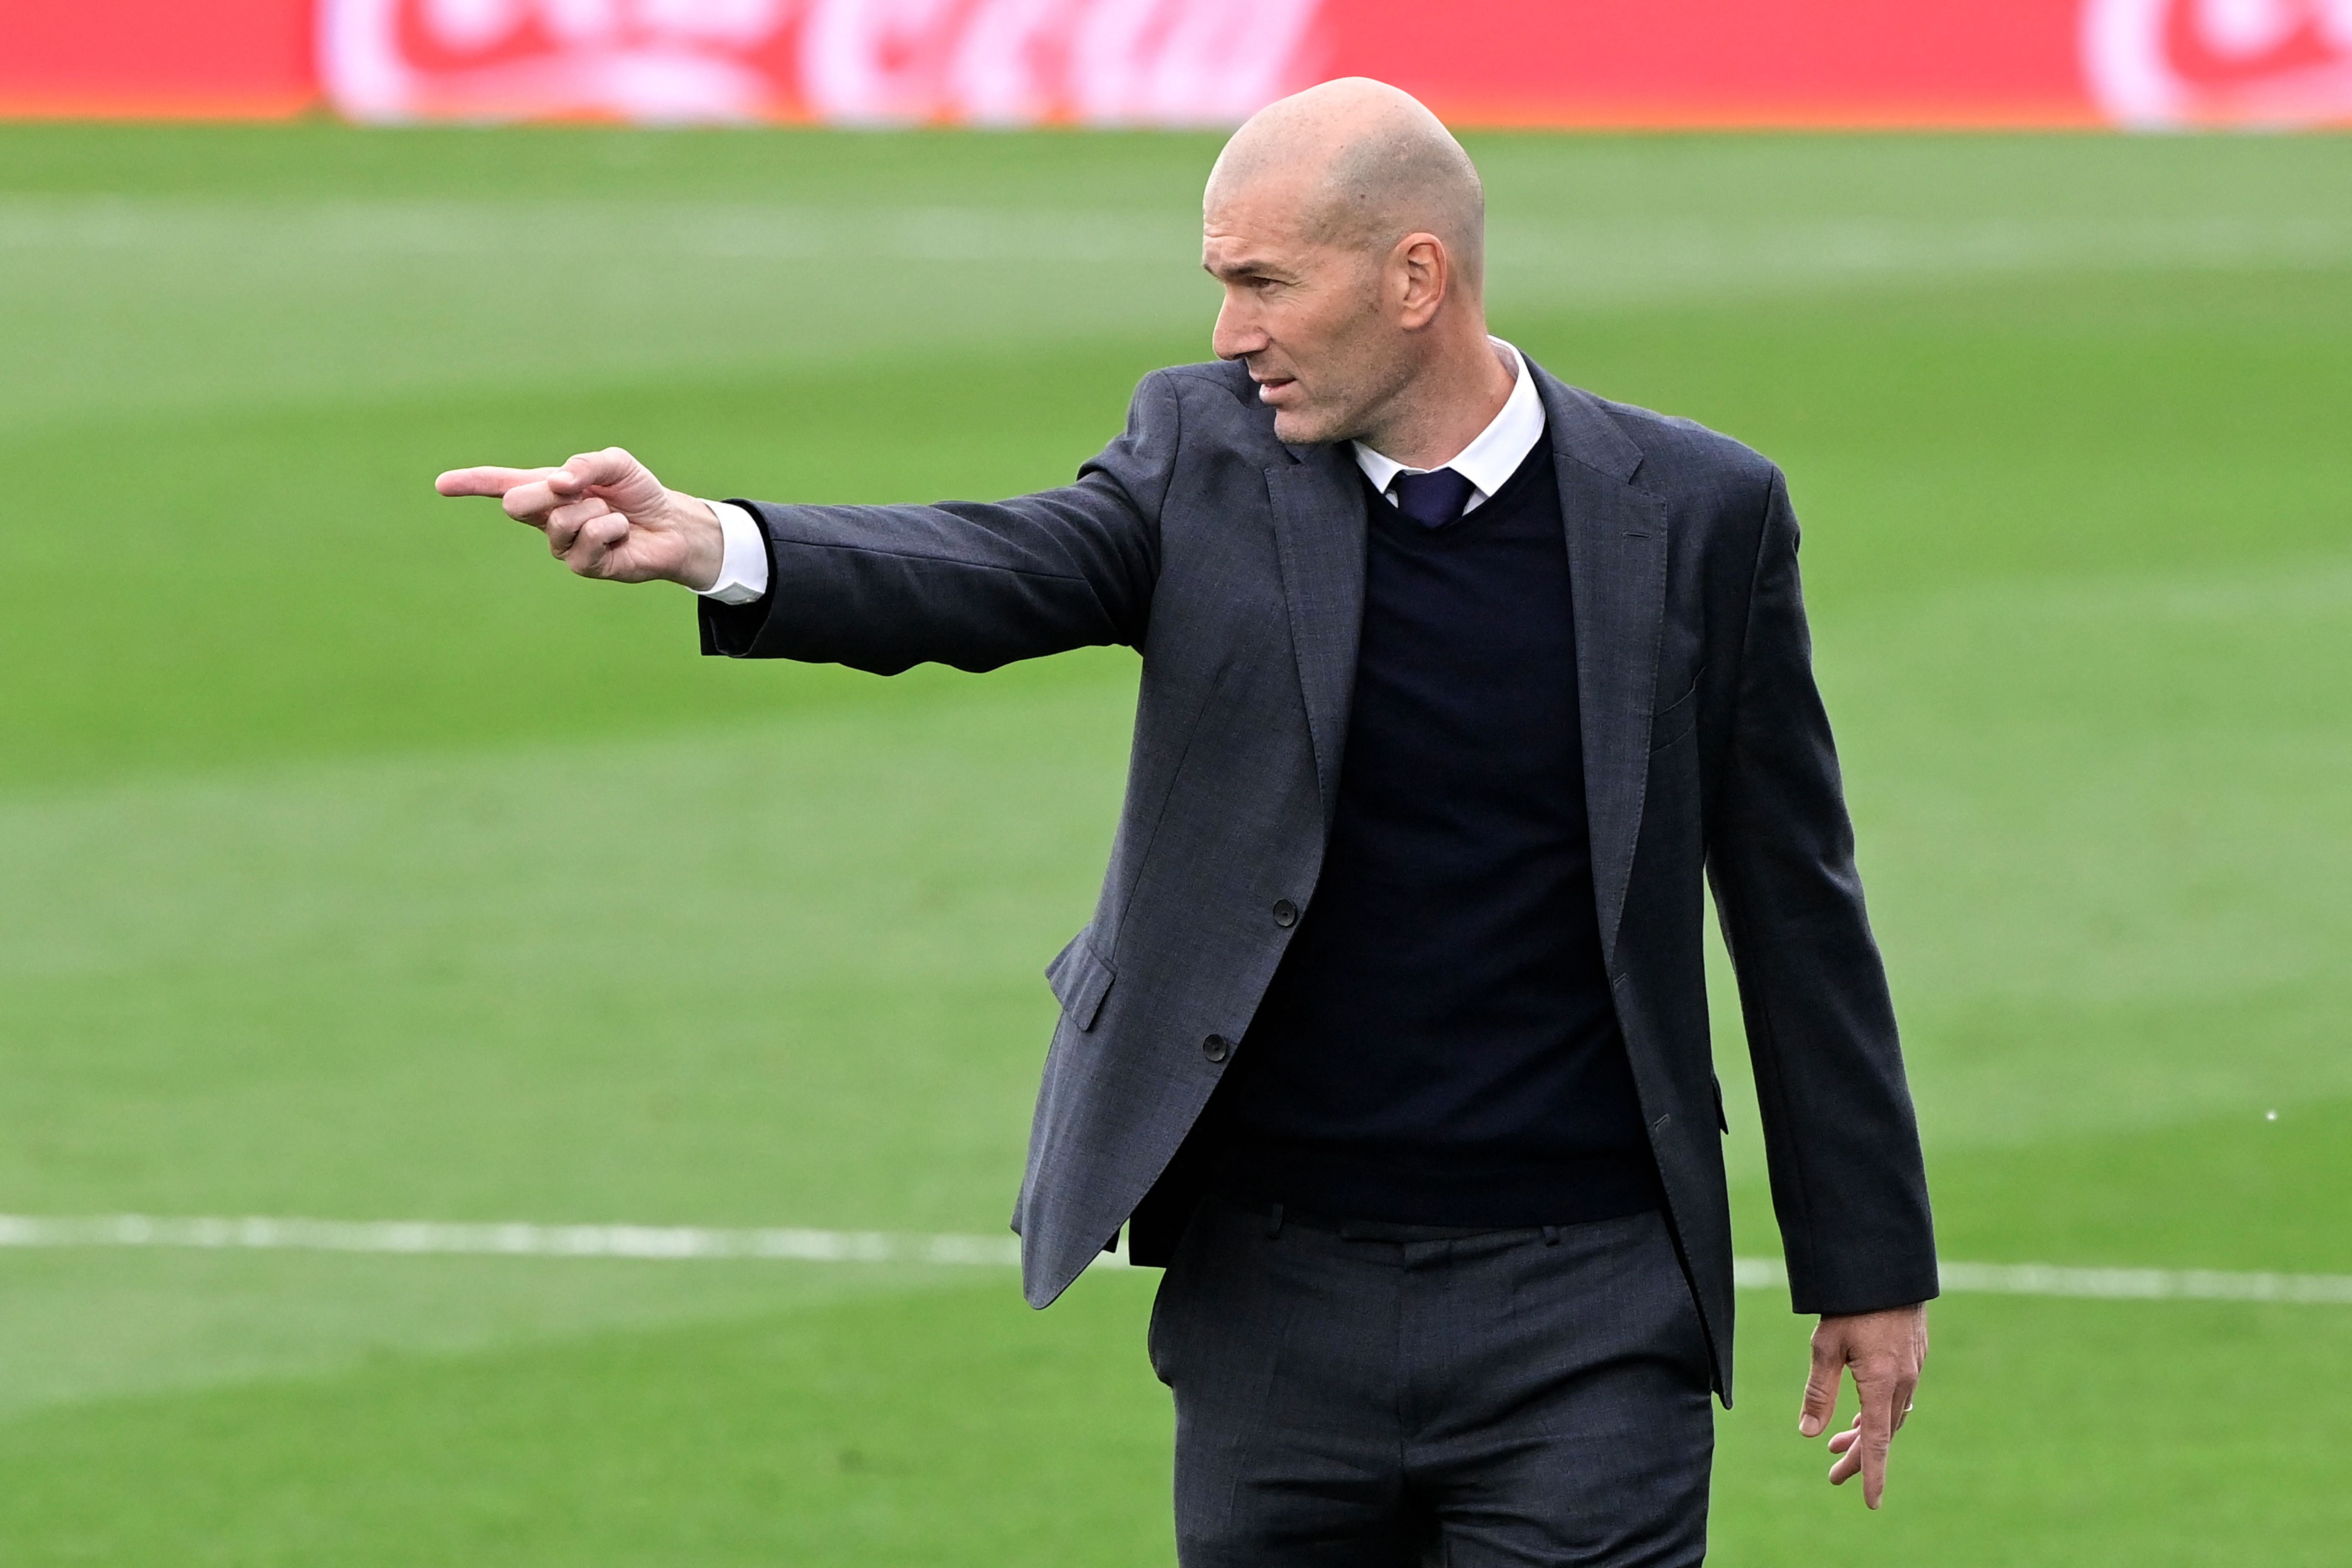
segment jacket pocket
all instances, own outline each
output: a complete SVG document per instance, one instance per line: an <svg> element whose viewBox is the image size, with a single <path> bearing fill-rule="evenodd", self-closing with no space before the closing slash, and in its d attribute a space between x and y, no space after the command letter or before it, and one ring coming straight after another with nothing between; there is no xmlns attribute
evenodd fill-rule
<svg viewBox="0 0 2352 1568"><path fill-rule="evenodd" d="M1094 951L1084 930L1047 966L1045 972L1048 984L1073 1026L1082 1032L1090 1030L1116 975L1112 965Z"/></svg>
<svg viewBox="0 0 2352 1568"><path fill-rule="evenodd" d="M1658 751L1684 738L1696 727L1698 704L1696 700L1708 666L1702 664L1693 676L1690 688L1672 702L1654 712L1651 751Z"/></svg>

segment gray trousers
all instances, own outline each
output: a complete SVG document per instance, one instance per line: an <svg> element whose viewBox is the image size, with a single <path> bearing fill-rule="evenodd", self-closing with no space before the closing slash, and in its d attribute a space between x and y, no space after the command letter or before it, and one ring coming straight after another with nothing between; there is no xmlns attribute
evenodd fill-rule
<svg viewBox="0 0 2352 1568"><path fill-rule="evenodd" d="M1192 1222L1160 1284L1149 1332L1153 1369L1175 1395L1175 1525L1182 1568L1577 1566L1582 1568L1664 1568L1702 1563L1713 1441L1707 1353L1690 1291L1661 1218L1655 1213L1555 1228L1470 1232L1277 1218L1211 1199Z"/></svg>

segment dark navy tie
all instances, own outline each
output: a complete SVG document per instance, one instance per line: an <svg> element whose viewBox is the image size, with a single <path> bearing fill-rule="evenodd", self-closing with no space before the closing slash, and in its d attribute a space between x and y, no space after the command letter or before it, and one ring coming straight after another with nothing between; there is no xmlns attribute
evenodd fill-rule
<svg viewBox="0 0 2352 1568"><path fill-rule="evenodd" d="M1475 489L1471 480L1448 467L1432 471L1419 474L1399 473L1391 485L1399 510L1408 518L1426 529L1439 529L1458 520Z"/></svg>

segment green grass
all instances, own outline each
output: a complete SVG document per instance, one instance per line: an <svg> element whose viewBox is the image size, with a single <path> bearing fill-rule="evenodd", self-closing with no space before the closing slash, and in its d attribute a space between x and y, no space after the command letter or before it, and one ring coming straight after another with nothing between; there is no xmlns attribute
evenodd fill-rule
<svg viewBox="0 0 2352 1568"><path fill-rule="evenodd" d="M433 499L433 471L623 441L701 492L864 500L1003 493L1060 481L1112 431L1140 373L1204 353L1211 289L1191 271L1189 211L1214 142L1201 138L0 128L0 1210L1000 1228L1053 1005L1035 971L1086 915L1116 806L1134 662L1096 652L973 679L925 670L897 679L698 659L686 595L573 583L488 507ZM1784 463L1804 517L1814 624L1920 1100L1946 1253L1971 1259L2352 1272L2352 143L2338 139L1486 138L1497 327L1570 379L1728 429ZM1150 1276L1097 1273L1039 1318L993 1273L831 1266L0 1251L0 1535L10 1564L1164 1562L1167 1408L1139 1349ZM1791 1436L1805 1327L1764 1293L1744 1297L1741 1403L1721 1424L1719 1560L1772 1565L1872 1553L1925 1564L2333 1563L2352 1522L2334 1467L2352 1432L2330 1391L2352 1373L2352 1310L1953 1298L1884 1516L1819 1486L1822 1455ZM1718 1007L1742 1251L1773 1246L1736 1031Z"/></svg>
<svg viewBox="0 0 2352 1568"><path fill-rule="evenodd" d="M1168 1561L1166 1402L1134 1343L1150 1278L1099 1278L1042 1319L997 1284L733 1312L684 1326L565 1334L467 1354L380 1353L337 1373L91 1402L0 1427L0 1530L39 1562L398 1564L487 1561L528 1564L1128 1563ZM1937 1330L1937 1376L1904 1437L1895 1506L1876 1519L1852 1519L1851 1499L1828 1493L1782 1403L1724 1421L1713 1527L1719 1561L1791 1566L1865 1549L1903 1563L2329 1563L2352 1517L2339 1483L2342 1419L2326 1399L2294 1397L2267 1368L2292 1362L2310 1387L2335 1387L2352 1373L2352 1317L2307 1310L1978 1300L1946 1314ZM1751 1356L1787 1351L1778 1324L1745 1332Z"/></svg>

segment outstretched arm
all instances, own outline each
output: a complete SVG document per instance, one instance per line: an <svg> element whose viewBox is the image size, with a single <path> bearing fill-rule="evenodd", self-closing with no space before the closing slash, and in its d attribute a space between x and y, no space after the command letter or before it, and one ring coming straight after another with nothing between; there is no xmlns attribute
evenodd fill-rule
<svg viewBox="0 0 2352 1568"><path fill-rule="evenodd" d="M1138 387L1125 431L1064 488L998 502L875 506L711 503L669 489L620 447L574 458L559 468L463 468L439 476L440 494L499 497L508 514L545 532L551 551L579 574L626 583L666 579L708 594L700 611L706 653L833 662L887 675L929 660L974 670L1094 644L1142 644L1158 570L1159 515L1173 470L1181 416L1174 383L1157 374ZM736 556L750 556L749 571L736 572Z"/></svg>

